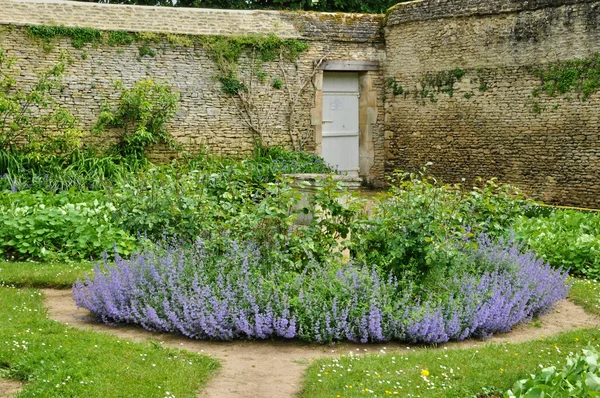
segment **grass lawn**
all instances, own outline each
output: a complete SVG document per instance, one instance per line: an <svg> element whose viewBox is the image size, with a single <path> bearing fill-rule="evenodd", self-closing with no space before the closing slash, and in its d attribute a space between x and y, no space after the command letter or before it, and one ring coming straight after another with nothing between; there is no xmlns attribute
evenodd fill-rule
<svg viewBox="0 0 600 398"><path fill-rule="evenodd" d="M76 330L46 318L43 302L43 296L38 290L0 287L0 376L27 381L19 397L46 396L99 397L195 397L197 392L219 366L218 362L208 357L182 351L164 348L156 344L130 342L100 333Z"/></svg>
<svg viewBox="0 0 600 398"><path fill-rule="evenodd" d="M94 332L77 330L48 319L43 306L43 295L37 289L8 287L7 285L55 287L70 287L73 281L92 269L89 264L0 263L0 377L22 380L26 383L19 397L170 397L195 397L198 390L203 387L211 375L219 366L218 361L205 356L178 350L168 349L152 343L137 343Z"/></svg>
<svg viewBox="0 0 600 398"><path fill-rule="evenodd" d="M53 288L70 288L77 279L83 278L84 274L91 274L93 271L93 265L89 262L59 263L16 262L10 262L0 261L0 284L24 287Z"/></svg>
<svg viewBox="0 0 600 398"><path fill-rule="evenodd" d="M600 315L600 283L594 280L589 280L578 278L573 278L572 280L573 284L569 293L569 297L572 301L581 306L588 312L593 314Z"/></svg>
<svg viewBox="0 0 600 398"><path fill-rule="evenodd" d="M475 349L454 349L437 348L417 349L408 353L381 353L377 355L348 355L332 360L319 360L314 362L307 371L302 397L347 397L396 395L406 397L448 397L459 398L476 397L480 394L506 391L517 381L544 367L552 365L563 366L569 353L579 351L590 343L597 346L600 341L600 331L596 329L586 329L562 334L541 340L516 344L491 344ZM576 279L568 296L593 314L600 314L600 283Z"/></svg>

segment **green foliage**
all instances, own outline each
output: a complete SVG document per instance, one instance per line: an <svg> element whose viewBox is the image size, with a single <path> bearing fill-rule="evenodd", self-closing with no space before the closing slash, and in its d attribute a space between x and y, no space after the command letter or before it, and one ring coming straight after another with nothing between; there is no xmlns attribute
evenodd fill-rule
<svg viewBox="0 0 600 398"><path fill-rule="evenodd" d="M231 73L228 75L219 77L219 81L221 82L221 88L223 92L231 96L239 95L240 93L244 93L248 91L248 90L245 84L239 81L238 77Z"/></svg>
<svg viewBox="0 0 600 398"><path fill-rule="evenodd" d="M444 71L433 73L428 73L421 82L422 89L420 93L421 95L421 99L428 98L433 102L435 102L434 92L447 94L449 97L453 97L454 91L454 84L462 79L465 73L462 69L455 69L454 70Z"/></svg>
<svg viewBox="0 0 600 398"><path fill-rule="evenodd" d="M98 258L106 251L112 252L114 245L119 253L126 255L132 252L136 245L136 238L116 226L112 219L115 209L113 205L102 198L99 194L68 192L55 195L49 195L41 193L35 194L24 192L17 194L8 193L0 195L0 255L5 258L18 260L29 259L52 260L68 260Z"/></svg>
<svg viewBox="0 0 600 398"><path fill-rule="evenodd" d="M137 158L143 158L149 146L159 143L164 143L176 148L176 143L166 129L165 124L174 117L178 107L179 93L173 92L167 84L158 83L149 78L137 82L130 88L124 88L121 83L117 86L122 90L117 106L113 108L107 103L103 104L98 121L94 128L95 132L102 132L107 126L122 128L122 140L116 149L121 155Z"/></svg>
<svg viewBox="0 0 600 398"><path fill-rule="evenodd" d="M200 38L201 44L218 67L219 73L218 77L222 84L223 93L233 96L247 91L246 86L239 80L237 64L241 56L245 54L256 64L252 66L258 70L257 74L260 75L262 63L274 61L281 58L291 62L297 60L300 54L307 50L308 46L307 42L295 39L283 39L272 34L268 35L228 36L209 36Z"/></svg>
<svg viewBox="0 0 600 398"><path fill-rule="evenodd" d="M61 78L65 68L63 56L60 62L46 70L40 72L38 80L32 85L21 84L17 79L19 72L14 69L16 60L8 56L5 50L0 49L0 151L22 151L32 158L40 158L58 153L65 153L78 147L81 133L77 128L77 121L71 113L55 104L54 97L61 89ZM6 163L8 155L2 155Z"/></svg>
<svg viewBox="0 0 600 398"><path fill-rule="evenodd" d="M584 212L573 210L562 210L558 209L543 217L521 217L515 227L516 235L539 255L554 266L568 268L572 274L596 278L600 278L600 214L591 212Z"/></svg>
<svg viewBox="0 0 600 398"><path fill-rule="evenodd" d="M278 256L284 251L291 254L290 267L297 261L301 263L307 259L307 253L315 257L329 256L333 247L337 246L337 238L347 233L352 211L335 200L340 194L336 184L325 182L312 199L318 210L310 227L290 232L298 213L304 210L293 210L300 199L299 193L287 182L281 178L277 170L278 164L287 172L307 171L275 157L275 151L287 154L284 150L274 150L266 157L258 157L240 162L210 157L196 157L178 167L153 168L137 174L135 179L117 185L112 196L116 220L121 227L133 234L142 233L154 241L162 240L166 236L175 237L189 243L200 237L210 250L219 253L230 239L255 242L264 256ZM315 163L311 157L308 166L315 167Z"/></svg>
<svg viewBox="0 0 600 398"><path fill-rule="evenodd" d="M390 77L386 81L386 86L390 89L392 90L394 96L405 94L406 92L402 86L397 83L394 79Z"/></svg>
<svg viewBox="0 0 600 398"><path fill-rule="evenodd" d="M141 168L148 165L133 158L95 157L85 154L57 157L54 163L32 163L11 154L18 166L0 181L6 185L0 201L0 253L2 257L26 260L32 259L57 260L97 257L105 250L111 251L115 242L119 253L127 255L135 245L133 237L143 233L156 242L166 237L175 237L188 244L201 236L218 253L225 239L233 238L239 241L256 241L265 256L275 256L282 251L291 252L290 263L306 261L307 253L320 257L327 256L333 247L338 245L337 236L346 235L351 214L334 200L340 193L335 184L325 183L314 199L318 215L332 215L327 219L315 217L312 227L289 234L299 210L293 210L300 196L280 175L292 173L320 173L332 171L321 159L311 154L296 153L275 147L271 148L257 148L252 159L241 160L205 155L184 159L171 166Z"/></svg>
<svg viewBox="0 0 600 398"><path fill-rule="evenodd" d="M186 351L165 348L155 343L139 343L101 333L79 330L48 319L42 293L34 289L17 289L0 286L0 325L0 376L7 378L24 381L23 390L18 394L22 397L80 397L99 398L108 396L162 398L166 395L181 397L195 397L198 389L203 387L211 375L220 366L217 360ZM136 377L122 377L130 372ZM18 347L13 344L16 340L20 341Z"/></svg>
<svg viewBox="0 0 600 398"><path fill-rule="evenodd" d="M108 34L108 44L112 46L123 45L128 45L134 42L136 38L134 34L124 31L109 31Z"/></svg>
<svg viewBox="0 0 600 398"><path fill-rule="evenodd" d="M38 158L19 151L13 152L6 152L0 151L0 168L2 164L3 154L7 155L8 161L5 170L0 169L0 191L5 190L20 191L24 190L58 192L73 189L81 191L104 189L105 185L113 183L125 177L132 172L148 164L143 160L129 159L125 160L118 156L111 156L91 151L83 151L75 150L64 154L60 154Z"/></svg>
<svg viewBox="0 0 600 398"><path fill-rule="evenodd" d="M280 89L283 87L283 83L281 79L279 78L274 78L272 81L272 88L276 89Z"/></svg>
<svg viewBox="0 0 600 398"><path fill-rule="evenodd" d="M10 169L14 169L16 164L16 160L12 153L3 149L0 149L0 175L3 175L7 173Z"/></svg>
<svg viewBox="0 0 600 398"><path fill-rule="evenodd" d="M92 28L78 27L52 26L28 26L27 29L30 36L42 40L48 44L55 38L66 37L71 38L71 43L74 48L83 48L86 44L100 42L102 38L101 31Z"/></svg>
<svg viewBox="0 0 600 398"><path fill-rule="evenodd" d="M392 184L389 195L373 208L371 213L355 224L352 233L352 249L358 259L393 272L400 278L408 280L425 279L443 280L457 263L458 248L463 239L478 235L484 232L494 237L507 236L514 220L525 212L525 206L529 203L517 188L507 185L498 185L494 179L485 182L469 191L458 184L450 185L440 183L423 169L418 173L397 173L391 180Z"/></svg>
<svg viewBox="0 0 600 398"><path fill-rule="evenodd" d="M155 57L156 53L156 51L151 48L146 44L143 44L143 45L139 47L139 56L142 57L146 56Z"/></svg>
<svg viewBox="0 0 600 398"><path fill-rule="evenodd" d="M269 147L257 145L254 150L253 156L243 162L248 171L250 180L255 184L261 184L271 182L276 182L280 175L285 174L300 174L304 173L315 174L328 174L335 173L335 170L325 163L322 158L314 154L301 151L291 151L281 147Z"/></svg>
<svg viewBox="0 0 600 398"><path fill-rule="evenodd" d="M597 351L593 346L589 346L580 353L576 355L570 354L567 358L567 363L563 369L559 370L554 366L547 367L542 369L528 379L518 380L512 389L503 394L505 398L553 397L587 397L600 396L600 369L598 365L598 361L600 357Z"/></svg>
<svg viewBox="0 0 600 398"><path fill-rule="evenodd" d="M542 68L534 69L533 74L540 79L541 83L540 87L533 90L532 93L534 97L539 96L541 91L552 97L558 94L565 94L569 92L574 92L584 101L600 89L600 54L597 53L588 58L569 60L551 64Z"/></svg>

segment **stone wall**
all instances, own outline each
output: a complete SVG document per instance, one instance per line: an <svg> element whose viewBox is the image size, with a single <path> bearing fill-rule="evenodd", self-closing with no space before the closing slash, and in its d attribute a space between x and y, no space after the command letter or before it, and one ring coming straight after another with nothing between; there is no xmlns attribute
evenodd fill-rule
<svg viewBox="0 0 600 398"><path fill-rule="evenodd" d="M396 5L385 18L380 15L261 11L237 11L163 8L42 0L0 0L0 46L19 59L19 79L26 84L35 81L36 72L55 63L66 50L70 59L59 100L77 115L84 130L91 130L104 100L115 102L118 94L112 83L121 80L127 87L144 77L166 82L181 94L180 110L167 127L180 142L194 151L202 147L218 153L243 154L250 152L255 136L245 124L233 99L222 92L215 63L197 40L186 46L169 39L169 34L191 35L196 38L219 35L234 36L274 34L280 37L307 40L309 47L296 62L283 64L291 88L309 82L295 104L295 118L289 129L289 92L271 88L268 82L283 75L280 63L271 61L262 66L266 83L255 90L258 105L269 114L268 143L288 146L302 138L304 149L320 151L320 88L323 72L313 67L318 60L368 61L360 76L361 174L371 182L382 184L384 173L391 174L395 169L415 170L429 161L434 163L430 170L447 181L472 183L476 177L498 177L547 202L600 208L600 93L584 99L575 91L554 96L542 92L536 97L532 93L542 85L534 70L569 60L587 58L600 51L600 1L585 0L420 0ZM77 50L66 37L45 45L27 34L27 25L49 25L168 34L148 44L157 54L140 56L140 42L117 46L89 44ZM243 56L238 65L242 78L247 78L252 61ZM373 60L384 69L372 70ZM165 152L157 148L154 155L165 156Z"/></svg>
<svg viewBox="0 0 600 398"><path fill-rule="evenodd" d="M590 57L600 51L600 2L580 0L491 1L485 0L424 0L395 6L389 14L386 29L386 50L385 76L388 82L385 122L386 148L386 173L395 169L414 170L429 161L434 163L430 170L448 182L473 181L475 177L498 177L501 181L513 183L539 198L550 203L600 208L600 94L596 93L584 100L575 92L550 96L542 91L537 98L532 92L542 84L533 71L562 61ZM443 82L454 75L451 91Z"/></svg>
<svg viewBox="0 0 600 398"><path fill-rule="evenodd" d="M222 154L247 154L253 147L255 136L244 123L234 99L222 92L218 69L204 47L197 42L182 45L166 36L146 44L155 52L154 56L140 56L139 41L128 45L89 44L80 49L75 49L68 38L53 40L49 46L27 35L27 25L62 25L70 27L88 27L107 31L114 30L206 36L235 36L275 34L280 37L307 40L308 48L295 63L268 62L260 67L266 74L263 85L254 86L254 93L263 116L268 115L268 144L290 146L292 134L297 141L304 136L303 148L310 150L315 148L315 127L311 123L311 110L315 102L315 89L312 79L315 62L322 59L383 61L385 54L381 24L383 16L358 14L255 11L234 11L111 5L60 1L0 0L0 47L18 59L19 79L24 85L35 81L37 72L56 63L66 50L70 59L63 78L64 88L58 100L78 117L84 130L89 131L97 120L102 102L108 100L113 103L118 99L118 91L112 86L116 80L128 87L144 77L167 83L182 95L178 113L168 126L169 131L186 147L192 150L203 148ZM371 73L373 87L378 93L380 114L372 127L376 155L369 179L374 182L383 180L383 80L380 73ZM295 106L296 113L291 131L288 124L289 98L287 90L272 89L270 82L275 78L282 78L282 66L286 69L290 90L294 92L308 81ZM243 79L249 79L251 60L246 56L239 60L238 68ZM170 155L161 148L155 148L154 158Z"/></svg>

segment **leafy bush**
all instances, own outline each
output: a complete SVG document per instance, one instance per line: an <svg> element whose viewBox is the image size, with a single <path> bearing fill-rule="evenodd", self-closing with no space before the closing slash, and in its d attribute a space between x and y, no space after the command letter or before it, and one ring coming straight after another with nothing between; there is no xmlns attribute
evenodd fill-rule
<svg viewBox="0 0 600 398"><path fill-rule="evenodd" d="M65 109L57 106L53 97L61 89L61 78L65 68L65 64L63 58L55 65L39 73L39 79L33 85L21 85L17 78L19 72L14 67L16 60L8 55L4 49L0 48L0 151L6 151L10 152L18 150L26 153L29 157L37 159L60 152L68 152L79 146L79 140L81 133L77 128L77 121L73 115Z"/></svg>
<svg viewBox="0 0 600 398"><path fill-rule="evenodd" d="M275 182L281 174L301 174L305 173L316 174L332 174L336 171L330 166L319 156L311 153L291 151L280 147L265 147L257 146L254 151L254 156L244 162L249 170L252 180L258 183Z"/></svg>
<svg viewBox="0 0 600 398"><path fill-rule="evenodd" d="M495 180L487 181L467 192L462 186L441 184L433 177L427 175L424 169L418 173L397 173L393 179L389 195L381 200L353 229L352 248L357 258L370 264L378 265L404 279L424 279L432 272L446 269L452 265L456 254L456 248L452 243L484 232L495 237L508 235L513 221L524 212L529 201L514 187L497 185Z"/></svg>
<svg viewBox="0 0 600 398"><path fill-rule="evenodd" d="M175 237L184 242L191 242L200 237L212 248L222 248L223 240L255 241L264 256L278 256L278 250L286 250L293 254L294 261L304 263L308 256L320 258L332 255L332 249L338 245L337 239L348 233L348 225L356 213L355 209L340 204L336 199L341 193L333 181L324 181L320 190L312 198L315 215L311 224L304 228L293 228L295 219L301 210L293 210L301 197L286 181L256 185L244 163L225 164L219 173L196 170L182 171L175 168L153 168L137 174L135 179L117 185L112 197L116 209L115 216L119 225L132 234L140 233L155 241L160 241L164 236Z"/></svg>
<svg viewBox="0 0 600 398"><path fill-rule="evenodd" d="M19 260L30 259L67 261L77 259L99 258L107 250L112 251L114 246L118 252L126 255L132 252L137 240L130 234L117 227L112 219L112 214L115 210L114 206L95 193L79 194L72 192L65 192L58 195L36 194L25 192L17 194L5 194L0 196L0 255L5 258Z"/></svg>
<svg viewBox="0 0 600 398"><path fill-rule="evenodd" d="M151 168L136 175L136 178L117 186L112 199L117 209L116 213L118 222L128 231L146 234L153 240L160 240L164 235L176 236L185 241L192 242L198 237L209 239L219 239L221 235L244 233L254 234L261 244L265 243L263 239L269 239L272 233L284 233L292 224L290 208L295 196L289 186L279 186L272 184L264 188L262 192L258 192L243 181L243 175L230 179L226 169L224 173L205 173L200 171L180 172L176 169L168 168ZM261 234L261 227L274 228L270 233Z"/></svg>
<svg viewBox="0 0 600 398"><path fill-rule="evenodd" d="M593 278L600 278L600 214L573 210L557 210L544 217L531 218L521 217L515 228L517 235L521 240L539 255L554 266L568 268L572 274L581 275Z"/></svg>
<svg viewBox="0 0 600 398"><path fill-rule="evenodd" d="M371 267L354 264L342 265L333 261L323 262L311 261L300 273L290 269L285 262L263 258L255 245L237 245L231 242L222 253L212 252L201 240L193 250L171 247L148 250L133 255L129 261L117 257L114 267L105 263L103 269L97 266L94 278L74 284L74 297L77 305L86 308L105 322L137 323L151 330L178 332L194 338L227 340L237 338L295 337L323 342L345 339L360 342L398 340L428 343L437 343L506 331L516 324L549 311L554 303L566 296L565 274L550 268L530 253L523 254L511 244L495 245L482 237L477 251L464 254L471 260L497 265L481 273L458 275L447 284L444 295L434 291L420 300L410 289L401 290L394 276L388 277Z"/></svg>
<svg viewBox="0 0 600 398"><path fill-rule="evenodd" d="M107 103L103 104L100 116L94 130L101 133L107 127L117 127L123 130L122 140L117 148L120 154L137 158L144 157L146 151L151 144L164 143L174 148L177 144L165 127L166 123L174 117L178 107L179 93L172 92L171 88L166 84L157 83L150 78L136 82L131 88L124 88L121 82L117 88L122 90L118 105L113 108Z"/></svg>
<svg viewBox="0 0 600 398"><path fill-rule="evenodd" d="M528 379L519 380L512 388L504 394L504 398L547 397L587 397L600 396L600 369L598 365L599 355L594 346L590 346L586 349L582 350L582 353L576 355L570 354L567 360L566 366L560 371L554 366L547 367L542 369Z"/></svg>
<svg viewBox="0 0 600 398"><path fill-rule="evenodd" d="M125 161L118 156L95 157L85 152L73 152L68 154L34 162L18 153L12 154L5 163L10 163L6 175L0 177L0 189L5 188L5 206L20 206L26 201L31 211L38 205L50 206L57 197L71 199L56 205L61 207L71 200L89 208L95 208L94 199L108 206L105 212L112 225L128 232L128 236L144 235L157 242L165 236L176 236L183 242L192 242L200 236L215 247L221 247L223 236L240 240L254 239L259 244L264 255L278 255L271 247L284 245L301 262L305 261L308 253L316 257L327 256L338 243L337 238L347 233L349 221L355 213L334 200L340 194L332 182L325 182L313 201L319 201L317 213L321 215L327 214L334 217L316 217L312 226L292 231L297 211L292 211L300 196L286 181L264 183L279 178L274 167L256 168L254 161L267 163L263 158L257 157L250 160L239 160L205 155L181 161L172 166L149 167L134 171L147 163L130 158ZM279 148L269 153L269 158L277 165L278 156L302 160L289 166L290 171L302 171L323 163L308 155L297 155ZM42 192L59 192L73 188L80 191L97 190L97 194L90 195L69 193L45 196ZM20 258L39 258L39 254L33 248L19 253ZM9 239L13 246L18 246L19 239ZM96 248L91 251L97 256L101 252ZM54 249L59 250L60 244L56 240ZM9 192L23 192L12 197ZM33 197L39 202L24 200Z"/></svg>

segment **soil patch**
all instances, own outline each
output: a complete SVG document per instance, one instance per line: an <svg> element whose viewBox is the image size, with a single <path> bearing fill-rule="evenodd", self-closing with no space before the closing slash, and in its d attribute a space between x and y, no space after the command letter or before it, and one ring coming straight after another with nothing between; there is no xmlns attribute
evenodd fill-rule
<svg viewBox="0 0 600 398"><path fill-rule="evenodd" d="M109 333L119 337L140 341L151 339L166 346L184 349L212 356L222 361L222 370L209 383L206 389L197 396L206 398L237 397L294 397L301 390L302 376L305 368L314 358L335 357L352 351L356 354L370 353L413 350L418 348L396 343L360 345L345 343L330 346L294 341L246 341L220 342L193 340L185 337L171 334L153 333L136 326L110 326L89 320L89 311L76 307L69 290L42 289L45 295L49 318L79 328ZM594 327L600 325L600 318L588 314L580 307L566 300L559 303L553 311L531 323L519 326L509 333L498 335L486 340L472 340L447 344L448 347L464 348L496 342L518 342L537 339L554 334L579 328Z"/></svg>
<svg viewBox="0 0 600 398"><path fill-rule="evenodd" d="M0 378L0 398L11 398L15 397L22 387L22 383L14 380L10 380L2 378Z"/></svg>

